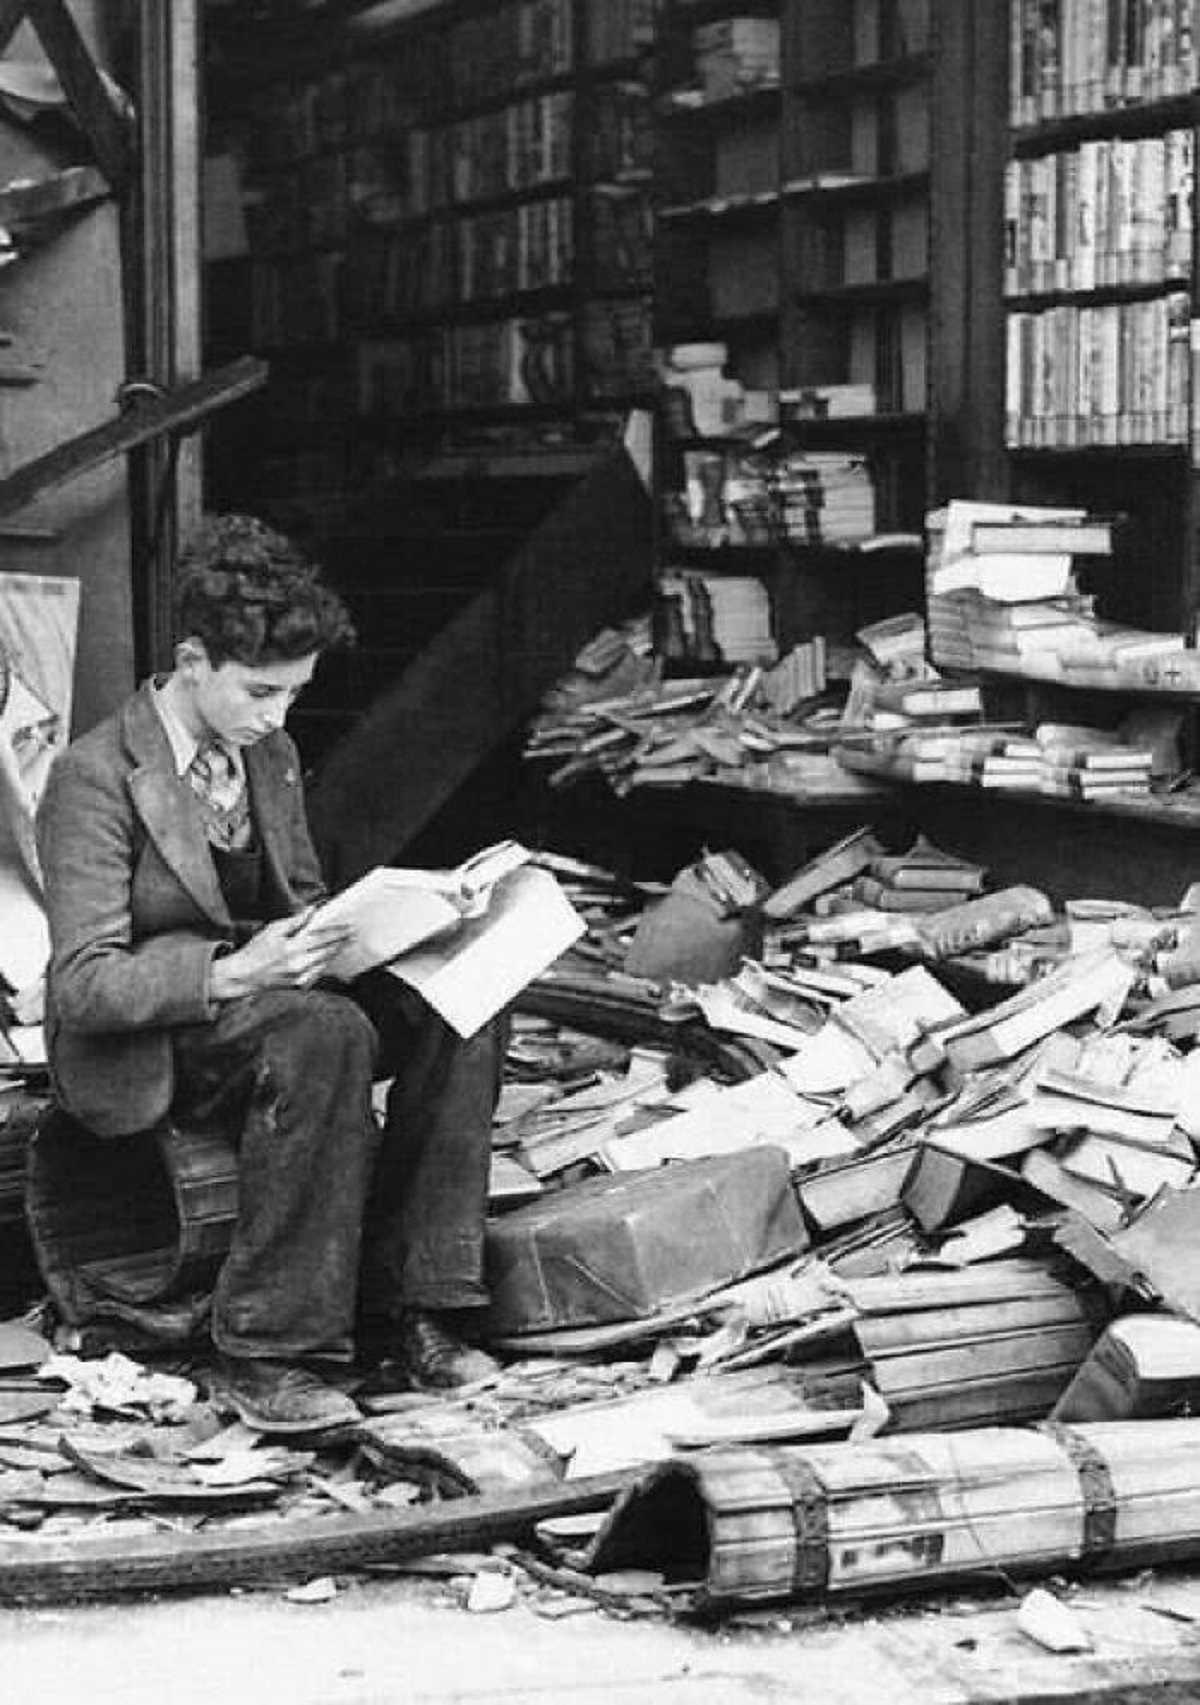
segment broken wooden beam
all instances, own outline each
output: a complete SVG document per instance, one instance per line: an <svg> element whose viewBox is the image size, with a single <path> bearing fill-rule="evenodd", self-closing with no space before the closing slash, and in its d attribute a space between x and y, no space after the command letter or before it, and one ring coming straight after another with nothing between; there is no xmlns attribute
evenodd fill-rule
<svg viewBox="0 0 1200 1705"><path fill-rule="evenodd" d="M59 1602L182 1589L201 1590L272 1578L298 1578L404 1561L445 1551L481 1549L528 1535L537 1523L551 1517L605 1510L632 1482L629 1473L614 1473L496 1495L464 1497L402 1510L279 1521L254 1529L123 1536L113 1527L96 1537L0 1540L0 1602Z"/></svg>
<svg viewBox="0 0 1200 1705"><path fill-rule="evenodd" d="M119 195L127 187L134 157L135 131L131 115L124 109L111 84L105 81L72 15L62 0L24 0L24 11L50 61L77 122L89 142L104 176Z"/></svg>
<svg viewBox="0 0 1200 1705"><path fill-rule="evenodd" d="M269 370L266 361L248 355L197 380L178 386L159 398L140 402L115 418L57 446L19 468L0 481L0 519L18 512L40 497L112 459L164 435L180 435L196 429L217 410L254 392L265 383Z"/></svg>

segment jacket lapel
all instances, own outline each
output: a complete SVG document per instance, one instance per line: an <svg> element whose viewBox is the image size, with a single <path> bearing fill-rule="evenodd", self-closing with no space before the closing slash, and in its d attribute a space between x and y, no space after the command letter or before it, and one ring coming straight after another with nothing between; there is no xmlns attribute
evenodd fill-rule
<svg viewBox="0 0 1200 1705"><path fill-rule="evenodd" d="M225 903L198 813L187 789L176 773L171 747L151 697L151 682L147 682L127 707L123 730L126 747L135 765L128 780L132 802L162 858L203 913L224 930L232 928L232 918Z"/></svg>
<svg viewBox="0 0 1200 1705"><path fill-rule="evenodd" d="M285 743L279 742L272 736L243 752L252 813L270 877L287 905L295 904L290 882L291 856L291 816L293 805L293 791L298 783L290 751Z"/></svg>

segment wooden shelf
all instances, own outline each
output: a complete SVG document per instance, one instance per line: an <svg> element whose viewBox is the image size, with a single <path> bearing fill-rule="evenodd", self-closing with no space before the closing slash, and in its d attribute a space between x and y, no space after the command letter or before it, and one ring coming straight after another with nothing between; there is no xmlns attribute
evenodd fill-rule
<svg viewBox="0 0 1200 1705"><path fill-rule="evenodd" d="M1117 697L1151 698L1179 703L1200 703L1200 687L1189 689L1149 683L1106 680L1084 672L1033 674L1027 672L972 667L966 672L988 679L1044 688L1049 687L1086 693L1100 693ZM1164 672L1169 672L1170 658L1163 658L1161 665Z"/></svg>
<svg viewBox="0 0 1200 1705"><path fill-rule="evenodd" d="M795 299L802 305L821 306L838 306L869 305L906 300L924 300L929 292L928 276L916 276L909 278L884 280L819 289L797 291Z"/></svg>
<svg viewBox="0 0 1200 1705"><path fill-rule="evenodd" d="M1143 441L1120 445L1035 446L1019 445L1007 445L1007 454L1014 459L1033 461L1043 460L1054 461L1074 459L1090 462L1096 462L1116 456L1153 460L1187 462L1189 455L1188 446L1184 443L1156 441L1152 442Z"/></svg>
<svg viewBox="0 0 1200 1705"><path fill-rule="evenodd" d="M920 53L834 71L822 76L805 78L792 85L792 93L809 100L843 100L848 94L878 92L898 88L927 79L933 71L933 60L930 54Z"/></svg>
<svg viewBox="0 0 1200 1705"><path fill-rule="evenodd" d="M762 191L756 193L737 196L720 197L716 196L688 203L662 207L657 210L657 218L670 223L698 222L711 223L716 222L729 223L768 218L777 214L780 203L779 191Z"/></svg>
<svg viewBox="0 0 1200 1705"><path fill-rule="evenodd" d="M885 204L908 199L918 194L929 193L930 175L926 169L877 177L862 177L849 181L838 182L839 175L848 179L849 174L815 173L811 180L801 179L784 184L782 194L787 202L811 202L821 205Z"/></svg>
<svg viewBox="0 0 1200 1705"><path fill-rule="evenodd" d="M1200 122L1200 96L1188 94L1160 100L1133 103L1104 110L1049 119L1032 125L1016 127L1011 132L1010 145L1013 155L1024 158L1063 151L1085 141L1150 136L1171 128L1189 128Z"/></svg>
<svg viewBox="0 0 1200 1705"><path fill-rule="evenodd" d="M1014 311L1028 310L1032 311L1057 305L1087 306L1114 303L1152 300L1162 296L1190 290L1190 279L1186 276L1161 278L1149 281L1101 284L1086 288L1061 287L1005 293L1005 307Z"/></svg>
<svg viewBox="0 0 1200 1705"><path fill-rule="evenodd" d="M769 114L778 108L782 87L778 81L756 85L726 96L708 97L700 90L675 90L660 98L658 105L658 117L672 123L679 121L718 123L728 120ZM686 95L696 95L696 99L686 99Z"/></svg>
<svg viewBox="0 0 1200 1705"><path fill-rule="evenodd" d="M845 437L879 438L898 434L919 435L927 429L928 417L924 412L883 411L871 414L827 417L786 416L782 424L783 430L788 437L797 437L809 442L840 444ZM784 401L781 405L785 410L789 405Z"/></svg>

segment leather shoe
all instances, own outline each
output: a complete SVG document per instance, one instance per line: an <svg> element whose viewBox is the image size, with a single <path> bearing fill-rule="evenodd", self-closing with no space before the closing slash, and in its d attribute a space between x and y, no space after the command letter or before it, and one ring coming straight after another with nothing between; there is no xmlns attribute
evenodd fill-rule
<svg viewBox="0 0 1200 1705"><path fill-rule="evenodd" d="M247 1426L263 1433L280 1435L326 1433L356 1425L363 1418L356 1404L344 1393L328 1385L307 1369L296 1365L270 1361L224 1357L220 1362L216 1384L218 1400L224 1400Z"/></svg>
<svg viewBox="0 0 1200 1705"><path fill-rule="evenodd" d="M393 1336L384 1361L398 1364L411 1387L420 1390L448 1390L478 1383L499 1373L499 1364L483 1350L468 1344L452 1329L445 1315L425 1310L408 1310Z"/></svg>

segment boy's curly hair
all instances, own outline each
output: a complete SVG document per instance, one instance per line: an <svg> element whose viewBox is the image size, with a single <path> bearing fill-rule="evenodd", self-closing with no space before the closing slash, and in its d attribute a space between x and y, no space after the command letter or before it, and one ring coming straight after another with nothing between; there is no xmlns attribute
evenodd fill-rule
<svg viewBox="0 0 1200 1705"><path fill-rule="evenodd" d="M253 516L232 514L206 518L179 560L175 589L176 638L200 638L214 667L230 660L251 666L297 659L353 642L355 632L342 601L321 581L318 569L284 536Z"/></svg>

